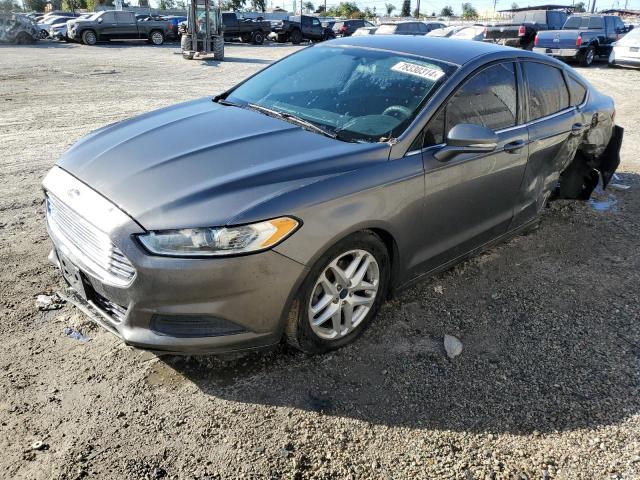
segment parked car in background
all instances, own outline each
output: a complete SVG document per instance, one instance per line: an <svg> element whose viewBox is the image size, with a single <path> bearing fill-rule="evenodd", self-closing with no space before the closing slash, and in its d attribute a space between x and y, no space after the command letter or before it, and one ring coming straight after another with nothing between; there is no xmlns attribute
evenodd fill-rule
<svg viewBox="0 0 640 480"><path fill-rule="evenodd" d="M246 43L263 44L265 40L271 32L271 23L268 21L261 21L239 18L235 12L222 12L222 20L224 31L224 40L239 39Z"/></svg>
<svg viewBox="0 0 640 480"><path fill-rule="evenodd" d="M63 16L51 16L46 18L41 22L37 24L38 29L40 38L45 39L50 36L52 26L65 24L71 17Z"/></svg>
<svg viewBox="0 0 640 480"><path fill-rule="evenodd" d="M403 21L399 22L386 22L379 25L375 33L377 35L426 35L430 31L428 27L424 22L416 21Z"/></svg>
<svg viewBox="0 0 640 480"><path fill-rule="evenodd" d="M336 23L336 20L330 20L328 21L322 21L321 24L324 28L327 28L332 29L334 24Z"/></svg>
<svg viewBox="0 0 640 480"><path fill-rule="evenodd" d="M144 39L155 45L162 45L170 31L168 22L164 20L160 21L151 20L143 21L137 21L133 12L119 11L100 11L85 19L78 19L70 20L67 24L67 36L72 40L76 40L88 45L95 45L98 41L117 39Z"/></svg>
<svg viewBox="0 0 640 480"><path fill-rule="evenodd" d="M271 23L273 37L277 42L282 43L290 41L294 44L300 44L303 40L320 41L331 39L336 37L332 29L323 27L317 17L301 15L303 16L291 16L287 19Z"/></svg>
<svg viewBox="0 0 640 480"><path fill-rule="evenodd" d="M187 17L183 16L166 16L161 19L168 22L168 26L167 39L171 39L171 40L179 38L179 25L183 22L187 22Z"/></svg>
<svg viewBox="0 0 640 480"><path fill-rule="evenodd" d="M427 26L428 32L430 32L439 29L445 28L447 25L441 22L433 21L424 21L426 22L422 22Z"/></svg>
<svg viewBox="0 0 640 480"><path fill-rule="evenodd" d="M25 15L10 13L4 13L0 12L0 43L30 44L36 42L40 37L40 31L36 24L32 19Z"/></svg>
<svg viewBox="0 0 640 480"><path fill-rule="evenodd" d="M551 31L542 31L537 34L534 43L534 52L556 57L567 61L571 60L578 61L581 66L589 67L597 57L603 57L608 59L611 52L613 43L626 33L625 25L618 16L585 14L586 15L573 15L568 18L561 30Z"/></svg>
<svg viewBox="0 0 640 480"><path fill-rule="evenodd" d="M484 41L484 26L474 25L476 26L472 26L464 27L453 34L448 38L460 40Z"/></svg>
<svg viewBox="0 0 640 480"><path fill-rule="evenodd" d="M640 67L640 28L634 28L613 44L613 47L608 60L609 66L619 66Z"/></svg>
<svg viewBox="0 0 640 480"><path fill-rule="evenodd" d="M68 26L67 25L68 21L62 24L52 25L50 31L50 38L61 41L71 41L67 35ZM93 12L85 14L79 16L78 19L82 19L91 17L94 13Z"/></svg>
<svg viewBox="0 0 640 480"><path fill-rule="evenodd" d="M373 35L377 32L377 27L361 27L356 30L353 34L353 36L360 36Z"/></svg>
<svg viewBox="0 0 640 480"><path fill-rule="evenodd" d="M462 25L458 25L456 26L452 26L435 29L429 32L426 36L437 37L442 37L447 38L451 36L466 27Z"/></svg>
<svg viewBox="0 0 640 480"><path fill-rule="evenodd" d="M350 36L359 28L363 27L367 27L371 28L376 26L363 19L350 19L352 20L336 21L332 27L335 37L346 37Z"/></svg>
<svg viewBox="0 0 640 480"><path fill-rule="evenodd" d="M504 45L531 50L534 45L534 40L537 33L544 30L557 30L562 28L568 16L566 10L558 10L522 9L516 12L510 21L487 26L484 31L484 41L498 43Z"/></svg>
<svg viewBox="0 0 640 480"><path fill-rule="evenodd" d="M439 271L490 245L537 225L550 196L587 199L599 181L606 187L619 164L622 129L614 126L615 103L565 64L529 52L480 42L456 42L438 37L371 36L339 39L305 48L271 65L221 95L182 103L107 126L80 140L65 153L43 180L47 226L54 248L50 256L69 286L69 297L106 328L132 346L183 353L224 352L277 344L283 337L295 347L309 353L323 353L351 343L369 326L389 292Z"/></svg>

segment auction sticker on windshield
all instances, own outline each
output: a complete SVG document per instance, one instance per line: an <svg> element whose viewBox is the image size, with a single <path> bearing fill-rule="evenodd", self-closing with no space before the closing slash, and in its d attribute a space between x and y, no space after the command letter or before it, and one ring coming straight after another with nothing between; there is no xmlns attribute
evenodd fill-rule
<svg viewBox="0 0 640 480"><path fill-rule="evenodd" d="M399 62L392 67L391 66L391 70L416 76L429 80L436 81L441 78L445 73L441 70L436 68L428 67L412 63L404 62Z"/></svg>

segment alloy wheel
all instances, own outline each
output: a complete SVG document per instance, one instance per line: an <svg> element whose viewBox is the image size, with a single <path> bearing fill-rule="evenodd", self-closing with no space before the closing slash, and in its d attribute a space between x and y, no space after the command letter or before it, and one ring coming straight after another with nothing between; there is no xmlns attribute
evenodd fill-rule
<svg viewBox="0 0 640 480"><path fill-rule="evenodd" d="M587 52L587 56L586 61L587 65L591 65L592 61L593 63L594 55L594 51L592 48L588 48L590 49Z"/></svg>
<svg viewBox="0 0 640 480"><path fill-rule="evenodd" d="M162 44L164 40L163 35L159 32L154 32L151 37L153 44L157 45L161 45Z"/></svg>
<svg viewBox="0 0 640 480"><path fill-rule="evenodd" d="M315 283L308 306L308 319L313 332L321 338L329 340L337 339L345 336L357 328L370 311L377 297L380 280L380 268L374 256L369 251L357 249L346 252L336 258L324 269Z"/></svg>

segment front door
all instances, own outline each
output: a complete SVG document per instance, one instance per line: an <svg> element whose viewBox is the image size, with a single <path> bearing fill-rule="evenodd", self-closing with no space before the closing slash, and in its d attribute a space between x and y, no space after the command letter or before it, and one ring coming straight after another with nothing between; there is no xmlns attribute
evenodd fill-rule
<svg viewBox="0 0 640 480"><path fill-rule="evenodd" d="M460 256L505 233L510 224L527 162L529 144L527 127L520 122L518 99L518 79L514 63L505 62L492 65L476 73L461 86L425 128L422 153L425 172L425 200L423 270L431 270ZM444 163L436 159L433 154L444 146L447 132L457 124L478 124L494 130L498 137L497 149L490 153L473 153L461 154Z"/></svg>

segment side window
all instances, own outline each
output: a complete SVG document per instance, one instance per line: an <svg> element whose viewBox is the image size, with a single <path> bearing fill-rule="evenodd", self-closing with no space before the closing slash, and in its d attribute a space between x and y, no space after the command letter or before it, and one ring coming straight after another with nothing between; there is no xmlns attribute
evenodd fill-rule
<svg viewBox="0 0 640 480"><path fill-rule="evenodd" d="M621 33L624 32L625 28L624 23L619 17L615 17L615 25L616 31L617 33Z"/></svg>
<svg viewBox="0 0 640 480"><path fill-rule="evenodd" d="M103 22L108 23L114 23L116 22L114 12L105 12L102 16Z"/></svg>
<svg viewBox="0 0 640 480"><path fill-rule="evenodd" d="M317 27L321 26L320 22L317 18L313 18L312 21L313 26Z"/></svg>
<svg viewBox="0 0 640 480"><path fill-rule="evenodd" d="M576 106L581 104L584 100L586 93L586 88L576 80L569 76L568 77L568 84L570 96L570 100L571 106Z"/></svg>
<svg viewBox="0 0 640 480"><path fill-rule="evenodd" d="M529 94L529 121L534 120L561 111L569 106L569 97L567 88L562 73L558 68L545 64L533 62L524 62L523 65L528 86Z"/></svg>
<svg viewBox="0 0 640 480"><path fill-rule="evenodd" d="M514 67L512 63L505 63L492 66L478 73L453 95L446 108L446 132L459 123L468 123L481 125L494 130L510 127L516 125L517 113L517 91Z"/></svg>
<svg viewBox="0 0 640 480"><path fill-rule="evenodd" d="M588 28L591 29L603 29L604 27L603 17L591 17L589 20Z"/></svg>
<svg viewBox="0 0 640 480"><path fill-rule="evenodd" d="M605 17L605 24L607 32L608 34L613 33L615 32L614 21L613 17Z"/></svg>
<svg viewBox="0 0 640 480"><path fill-rule="evenodd" d="M117 23L125 24L129 23L133 23L135 21L135 17L131 13L127 12L116 12L116 19Z"/></svg>
<svg viewBox="0 0 640 480"><path fill-rule="evenodd" d="M513 63L501 63L487 68L478 73L464 84L448 101L445 107L430 121L425 130L424 137L424 147L444 143L448 131L457 124L466 123L481 125L494 130L515 126L517 122L517 88L515 72Z"/></svg>

